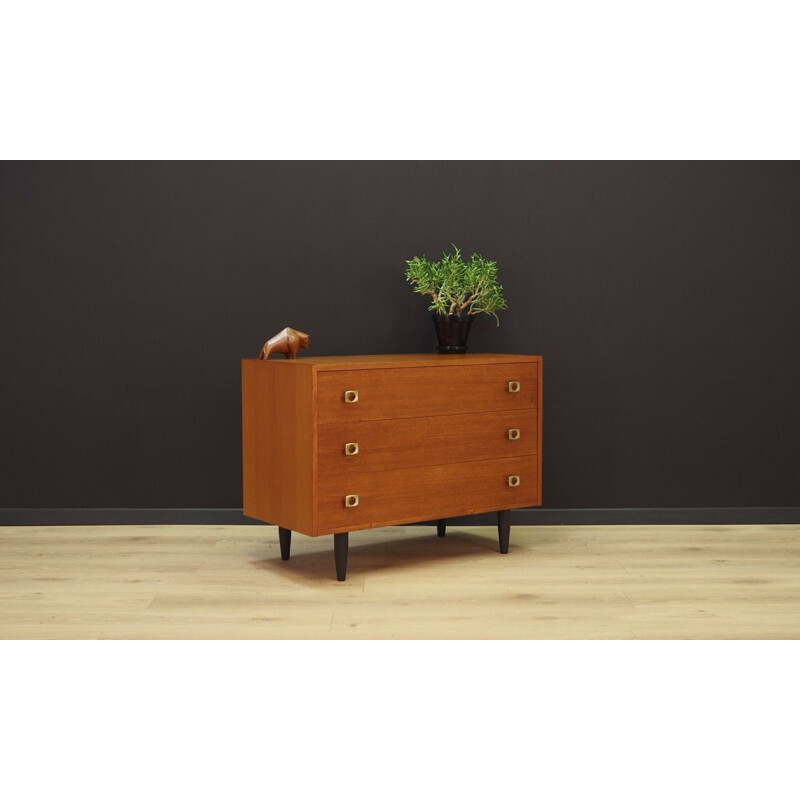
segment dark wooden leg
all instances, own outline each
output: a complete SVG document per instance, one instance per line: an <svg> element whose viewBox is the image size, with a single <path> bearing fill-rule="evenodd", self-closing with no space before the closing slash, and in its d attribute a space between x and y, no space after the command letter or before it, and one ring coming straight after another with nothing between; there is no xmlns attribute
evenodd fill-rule
<svg viewBox="0 0 800 800"><path fill-rule="evenodd" d="M346 577L348 554L348 532L334 534L334 550L336 573L338 581L344 581Z"/></svg>
<svg viewBox="0 0 800 800"><path fill-rule="evenodd" d="M446 519L441 519L437 521L437 535L444 538L446 529Z"/></svg>
<svg viewBox="0 0 800 800"><path fill-rule="evenodd" d="M281 558L285 561L290 559L290 555L291 535L292 533L290 529L279 527L279 538L281 554Z"/></svg>
<svg viewBox="0 0 800 800"><path fill-rule="evenodd" d="M508 553L510 534L510 510L501 510L497 512L498 522L498 528L500 552L504 554Z"/></svg>

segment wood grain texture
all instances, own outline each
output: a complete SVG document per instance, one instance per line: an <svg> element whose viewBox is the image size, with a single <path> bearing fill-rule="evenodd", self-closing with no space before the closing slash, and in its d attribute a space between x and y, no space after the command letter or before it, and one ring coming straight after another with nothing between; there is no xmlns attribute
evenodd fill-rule
<svg viewBox="0 0 800 800"><path fill-rule="evenodd" d="M0 639L800 639L800 525L706 526L514 526L508 556L497 553L497 528L450 526L444 539L435 536L435 527L386 528L350 534L348 581L337 583L332 566L331 538L295 537L291 562L281 561L277 528L269 526L0 527Z"/></svg>
<svg viewBox="0 0 800 800"><path fill-rule="evenodd" d="M318 378L318 412L320 425L371 420L516 410L534 407L538 397L538 370L535 362L530 360L505 364L454 365L436 371L423 367L344 371L320 371ZM350 390L359 391L358 402L346 403L343 395ZM509 392L508 385L512 380L520 382L520 390L515 393Z"/></svg>
<svg viewBox="0 0 800 800"><path fill-rule="evenodd" d="M319 472L318 491L317 530L321 534L344 530L349 531L492 511L534 505L539 502L539 484L535 457L517 457L473 462L464 462L349 475L333 471ZM345 508L344 497L350 494L359 495L359 505L353 508ZM512 474L520 476L520 486L510 487L507 480Z"/></svg>
<svg viewBox="0 0 800 800"><path fill-rule="evenodd" d="M314 529L316 445L314 422L314 372L309 370L288 370L275 368L281 361L244 360L242 364L243 432L243 508L246 515L304 533L311 533Z"/></svg>
<svg viewBox="0 0 800 800"><path fill-rule="evenodd" d="M510 363L540 359L539 356L479 353L455 354L444 354L424 353L418 354L338 355L334 356L315 356L298 358L298 365L305 367L318 367L327 371L366 369L372 369L378 367L431 367Z"/></svg>
<svg viewBox="0 0 800 800"><path fill-rule="evenodd" d="M331 471L341 475L352 475L363 472L459 462L524 455L535 456L537 452L538 422L535 408L489 414L467 414L448 416L365 421L320 425L318 429L318 462L320 475ZM357 455L345 455L345 446L348 442L358 444ZM508 431L513 428L520 431L518 440L509 440Z"/></svg>
<svg viewBox="0 0 800 800"><path fill-rule="evenodd" d="M538 495L538 500L537 505L541 505L542 501L542 462L543 440L543 359L539 356L536 360L537 382L537 390L538 394L536 402L537 416L537 472L539 480Z"/></svg>
<svg viewBox="0 0 800 800"><path fill-rule="evenodd" d="M541 358L536 356L447 356L425 355L338 357L284 361L242 360L244 513L263 521L314 536L541 503L540 411L541 407ZM346 509L344 496L364 494L365 503ZM505 482L510 474L521 475L521 487L509 487ZM346 442L358 443L359 455L345 456ZM344 402L347 391L358 391L358 402ZM520 430L519 440L508 440L509 427ZM496 462L513 457L519 462L506 468ZM509 391L510 382L519 383L519 391Z"/></svg>

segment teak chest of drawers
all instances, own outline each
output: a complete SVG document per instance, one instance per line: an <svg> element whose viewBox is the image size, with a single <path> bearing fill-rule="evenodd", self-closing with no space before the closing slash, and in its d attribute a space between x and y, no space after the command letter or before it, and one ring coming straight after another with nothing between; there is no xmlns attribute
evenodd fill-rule
<svg viewBox="0 0 800 800"><path fill-rule="evenodd" d="M497 510L501 553L508 550L511 508L541 505L541 451L542 359L538 356L483 354L445 355L409 355L318 357L271 360L246 359L242 361L243 468L244 515L279 526L282 558L289 559L291 530L312 536L333 534L337 578L345 579L348 531L437 519L439 536L444 536L446 518Z"/></svg>

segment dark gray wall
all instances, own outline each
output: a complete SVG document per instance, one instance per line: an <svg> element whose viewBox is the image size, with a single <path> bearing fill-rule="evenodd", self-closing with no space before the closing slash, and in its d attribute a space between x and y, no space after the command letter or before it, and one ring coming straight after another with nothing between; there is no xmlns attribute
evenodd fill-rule
<svg viewBox="0 0 800 800"><path fill-rule="evenodd" d="M472 350L542 354L545 359L544 506L563 508L800 506L800 312L800 167L794 163L516 163L511 162L179 163L6 163L0 166L0 352L2 356L0 507L241 507L239 358L256 355L264 340L287 324L311 333L313 354L432 351L435 341L425 302L403 281L404 260L418 253L437 256L452 242L498 260L510 307L497 329L488 317L473 325Z"/></svg>

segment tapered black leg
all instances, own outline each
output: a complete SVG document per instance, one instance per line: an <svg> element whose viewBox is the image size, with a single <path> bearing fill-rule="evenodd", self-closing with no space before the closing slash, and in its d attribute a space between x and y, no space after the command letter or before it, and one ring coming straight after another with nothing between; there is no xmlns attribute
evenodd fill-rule
<svg viewBox="0 0 800 800"><path fill-rule="evenodd" d="M337 580L344 581L346 577L348 554L348 532L334 534L334 551Z"/></svg>
<svg viewBox="0 0 800 800"><path fill-rule="evenodd" d="M508 553L510 534L510 510L501 510L497 512L498 520L498 528L500 552L504 554Z"/></svg>
<svg viewBox="0 0 800 800"><path fill-rule="evenodd" d="M446 529L446 519L441 519L437 521L437 535L444 538Z"/></svg>
<svg viewBox="0 0 800 800"><path fill-rule="evenodd" d="M281 554L281 558L285 561L290 559L290 555L291 535L292 533L290 529L279 527L279 538Z"/></svg>

